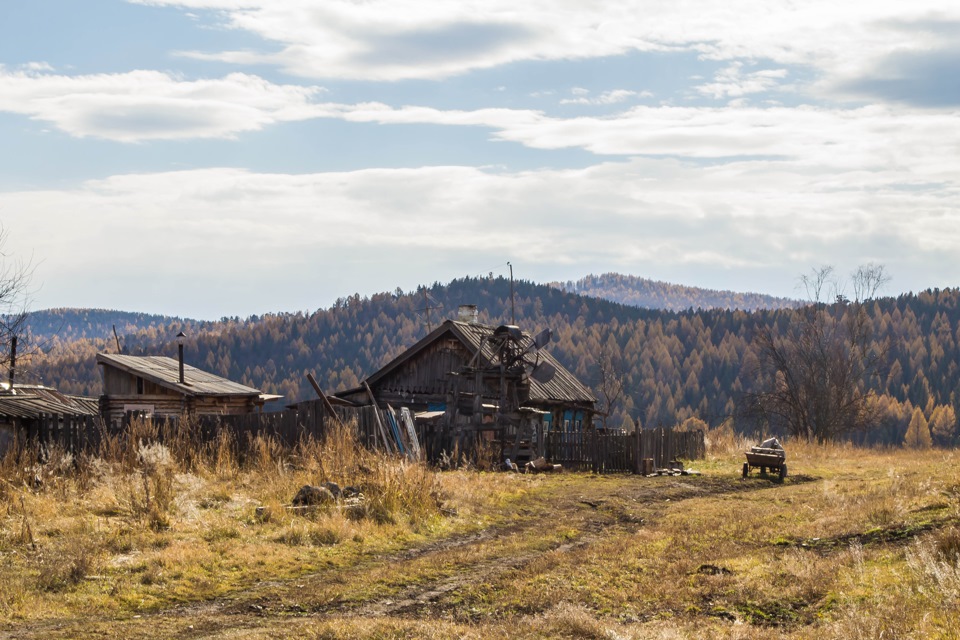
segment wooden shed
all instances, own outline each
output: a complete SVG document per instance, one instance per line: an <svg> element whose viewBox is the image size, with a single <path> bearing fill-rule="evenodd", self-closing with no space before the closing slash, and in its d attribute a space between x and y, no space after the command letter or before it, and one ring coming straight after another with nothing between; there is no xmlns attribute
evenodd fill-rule
<svg viewBox="0 0 960 640"><path fill-rule="evenodd" d="M161 356L136 356L100 353L96 361L102 368L104 394L100 398L101 413L108 423L114 423L130 412L141 412L147 415L162 417L175 417L185 413L195 415L229 415L246 414L261 410L265 402L281 398L281 396L263 394L260 390L240 384L185 364L182 365L182 381L180 371L181 364L177 359Z"/></svg>

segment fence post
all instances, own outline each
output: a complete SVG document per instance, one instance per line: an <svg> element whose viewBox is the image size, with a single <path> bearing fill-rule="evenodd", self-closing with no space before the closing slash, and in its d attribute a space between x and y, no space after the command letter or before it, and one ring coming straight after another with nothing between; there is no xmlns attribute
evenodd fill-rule
<svg viewBox="0 0 960 640"><path fill-rule="evenodd" d="M598 473L599 469L599 440L597 431L595 430L590 433L591 438L592 466L593 473Z"/></svg>
<svg viewBox="0 0 960 640"><path fill-rule="evenodd" d="M636 426L634 433L634 468L633 470L634 474L640 474L642 470L642 434L640 429Z"/></svg>

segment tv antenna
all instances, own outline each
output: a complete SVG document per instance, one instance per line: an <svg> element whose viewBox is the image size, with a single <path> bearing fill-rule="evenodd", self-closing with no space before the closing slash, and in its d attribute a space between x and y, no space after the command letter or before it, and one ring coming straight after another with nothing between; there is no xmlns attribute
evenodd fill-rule
<svg viewBox="0 0 960 640"><path fill-rule="evenodd" d="M431 314L432 310L440 308L440 305L428 291L426 287L422 287L422 291L424 307L418 311L424 312L428 328L427 334L432 333L432 327Z"/></svg>

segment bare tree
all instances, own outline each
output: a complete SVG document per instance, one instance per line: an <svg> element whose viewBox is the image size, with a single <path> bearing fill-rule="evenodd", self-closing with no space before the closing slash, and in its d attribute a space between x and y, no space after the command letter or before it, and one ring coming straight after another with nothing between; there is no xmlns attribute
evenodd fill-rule
<svg viewBox="0 0 960 640"><path fill-rule="evenodd" d="M801 278L811 304L786 313L789 322L780 327L775 321L760 325L753 336L760 357L761 379L768 381L764 389L744 395L740 409L745 413L783 426L790 435L820 442L838 437L848 432L867 429L872 422L869 382L884 362L887 347L874 341L872 320L866 305L889 280L883 265L864 265L852 274L849 282L843 283L834 278L832 267L822 267ZM848 298L844 291L844 284L850 287L853 298Z"/></svg>
<svg viewBox="0 0 960 640"><path fill-rule="evenodd" d="M622 399L624 391L624 376L621 365L617 356L606 344L602 349L597 362L599 383L598 387L601 397L601 406L598 410L604 430L607 428L607 420L616 410Z"/></svg>
<svg viewBox="0 0 960 640"><path fill-rule="evenodd" d="M0 367L6 368L10 364L12 339L21 337L25 329L30 297L30 284L33 273L33 264L13 255L6 250L8 238L7 230L0 223Z"/></svg>

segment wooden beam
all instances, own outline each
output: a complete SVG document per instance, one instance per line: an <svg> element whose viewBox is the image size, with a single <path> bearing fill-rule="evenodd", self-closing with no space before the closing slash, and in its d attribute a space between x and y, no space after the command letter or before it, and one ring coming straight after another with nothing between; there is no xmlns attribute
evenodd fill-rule
<svg viewBox="0 0 960 640"><path fill-rule="evenodd" d="M307 378L322 401L326 410L336 421L338 425L343 429L344 425L336 412L314 377L312 373L308 373Z"/></svg>

